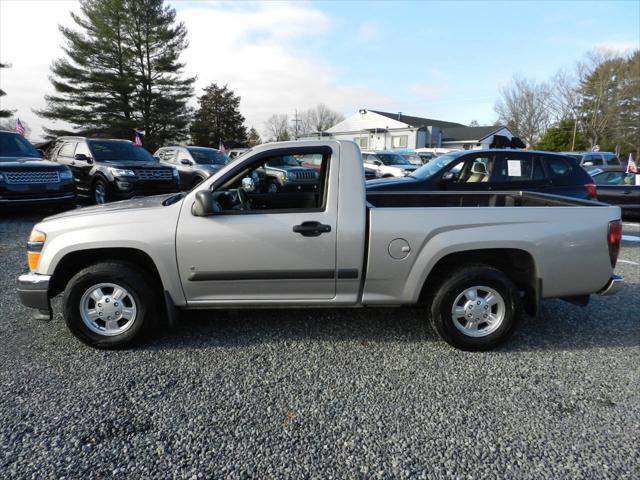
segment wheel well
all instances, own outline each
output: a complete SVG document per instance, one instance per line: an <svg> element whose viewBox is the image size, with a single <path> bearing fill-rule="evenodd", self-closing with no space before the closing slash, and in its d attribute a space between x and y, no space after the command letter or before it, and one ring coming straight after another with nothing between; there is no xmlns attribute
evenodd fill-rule
<svg viewBox="0 0 640 480"><path fill-rule="evenodd" d="M99 248L72 252L64 256L57 265L52 276L52 283L50 287L49 295L52 297L62 292L71 278L82 269L94 264L106 261L126 262L132 264L148 273L153 280L153 284L161 293L163 288L159 273L152 259L144 252L140 250L131 248Z"/></svg>
<svg viewBox="0 0 640 480"><path fill-rule="evenodd" d="M539 281L536 274L535 262L531 254L523 250L515 249L478 249L452 253L441 258L431 270L424 283L420 296L420 303L426 303L434 285L439 283L439 279L445 277L453 271L463 266L473 264L484 264L500 270L524 293L523 301L526 312L531 315L535 315L537 308L540 291Z"/></svg>

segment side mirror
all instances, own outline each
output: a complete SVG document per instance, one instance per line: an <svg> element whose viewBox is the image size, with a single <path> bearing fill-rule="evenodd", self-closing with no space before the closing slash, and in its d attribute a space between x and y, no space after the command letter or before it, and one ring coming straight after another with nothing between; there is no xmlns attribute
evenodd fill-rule
<svg viewBox="0 0 640 480"><path fill-rule="evenodd" d="M445 181L449 181L454 179L455 177L455 176L454 172L450 171L448 172L447 172L442 176L442 180Z"/></svg>
<svg viewBox="0 0 640 480"><path fill-rule="evenodd" d="M158 156L154 155L153 157L156 161L160 162L161 160Z"/></svg>
<svg viewBox="0 0 640 480"><path fill-rule="evenodd" d="M190 160L186 159L182 159L180 162L181 164L189 166L193 164L192 163Z"/></svg>
<svg viewBox="0 0 640 480"><path fill-rule="evenodd" d="M90 163L92 162L91 158L85 154L79 153L74 155L74 159L80 161L84 161Z"/></svg>
<svg viewBox="0 0 640 480"><path fill-rule="evenodd" d="M213 197L213 193L209 190L201 190L196 193L195 197L195 201L192 207L192 215L200 217L205 217L213 215L222 211L220 205Z"/></svg>
<svg viewBox="0 0 640 480"><path fill-rule="evenodd" d="M378 160L375 160L373 161L374 165L378 166L382 166L382 162Z"/></svg>
<svg viewBox="0 0 640 480"><path fill-rule="evenodd" d="M39 154L40 154L42 158L45 158L46 156L44 150L43 150L39 148L37 150Z"/></svg>
<svg viewBox="0 0 640 480"><path fill-rule="evenodd" d="M255 185L253 179L249 177L245 177L244 179L243 177L241 184L241 188L246 192L253 192L255 189Z"/></svg>

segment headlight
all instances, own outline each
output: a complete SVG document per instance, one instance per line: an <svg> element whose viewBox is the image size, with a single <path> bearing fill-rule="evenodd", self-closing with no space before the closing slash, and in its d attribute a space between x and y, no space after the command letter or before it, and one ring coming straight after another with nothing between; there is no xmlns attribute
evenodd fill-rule
<svg viewBox="0 0 640 480"><path fill-rule="evenodd" d="M135 173L131 170L127 169L122 169L110 167L109 171L113 176L120 177L124 177L128 176L135 177Z"/></svg>
<svg viewBox="0 0 640 480"><path fill-rule="evenodd" d="M382 175L381 171L378 169L376 170L375 171L375 176L378 178L380 178Z"/></svg>
<svg viewBox="0 0 640 480"><path fill-rule="evenodd" d="M172 168L172 175L174 178L178 177L178 172L176 168Z"/></svg>
<svg viewBox="0 0 640 480"><path fill-rule="evenodd" d="M2 173L0 173L0 181L1 183L4 179L4 175L3 177Z"/></svg>
<svg viewBox="0 0 640 480"><path fill-rule="evenodd" d="M69 170L65 170L61 172L60 173L60 179L65 180L69 180L73 178L72 172Z"/></svg>
<svg viewBox="0 0 640 480"><path fill-rule="evenodd" d="M29 267L32 272L36 270L37 268L41 253L43 247L46 239L46 235L42 232L36 230L32 230L29 239L27 243L27 258Z"/></svg>

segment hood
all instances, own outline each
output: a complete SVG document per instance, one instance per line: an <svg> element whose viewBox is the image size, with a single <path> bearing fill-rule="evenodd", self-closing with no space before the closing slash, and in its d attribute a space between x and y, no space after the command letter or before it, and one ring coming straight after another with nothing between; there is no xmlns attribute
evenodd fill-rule
<svg viewBox="0 0 640 480"><path fill-rule="evenodd" d="M0 170L7 168L32 169L43 169L64 170L66 167L58 163L40 158L28 157L0 157Z"/></svg>
<svg viewBox="0 0 640 480"><path fill-rule="evenodd" d="M111 167L120 168L133 168L156 169L168 169L173 168L168 166L160 164L159 162L153 162L125 160L109 160L107 161L102 161L96 162L97 164Z"/></svg>
<svg viewBox="0 0 640 480"><path fill-rule="evenodd" d="M417 183L419 181L415 178L411 177L403 177L399 178L387 178L371 180L366 181L366 190L391 190L395 187L401 186L405 186Z"/></svg>
<svg viewBox="0 0 640 480"><path fill-rule="evenodd" d="M45 218L43 222L50 220L55 220L86 215L96 216L96 215L112 213L117 211L165 208L163 204L164 200L179 194L174 193L153 196L139 197L135 197L131 199L99 205L80 208L72 210Z"/></svg>
<svg viewBox="0 0 640 480"><path fill-rule="evenodd" d="M284 165L286 166L268 166L267 168L275 170L290 172L299 171L314 171L314 169L302 166L288 166Z"/></svg>

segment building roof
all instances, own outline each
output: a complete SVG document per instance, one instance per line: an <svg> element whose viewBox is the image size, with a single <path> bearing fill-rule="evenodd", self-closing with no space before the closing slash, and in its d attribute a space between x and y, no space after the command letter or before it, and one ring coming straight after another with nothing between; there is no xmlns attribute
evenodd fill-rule
<svg viewBox="0 0 640 480"><path fill-rule="evenodd" d="M458 126L456 127L444 128L442 141L479 141L497 132L506 127L500 126L482 126L476 127Z"/></svg>
<svg viewBox="0 0 640 480"><path fill-rule="evenodd" d="M368 110L374 113L384 116L391 119L405 123L413 127L430 126L434 126L443 129L450 127L464 127L464 125L457 123L438 120L412 116L401 114L384 112L380 111Z"/></svg>

